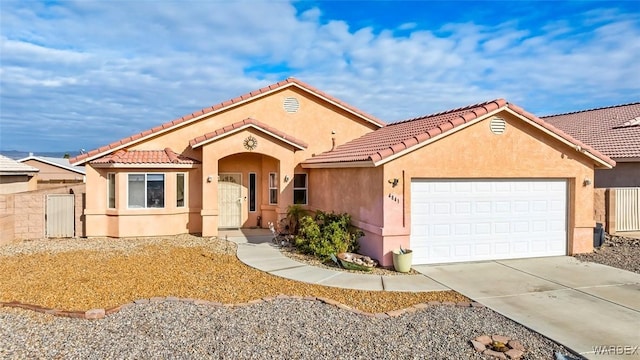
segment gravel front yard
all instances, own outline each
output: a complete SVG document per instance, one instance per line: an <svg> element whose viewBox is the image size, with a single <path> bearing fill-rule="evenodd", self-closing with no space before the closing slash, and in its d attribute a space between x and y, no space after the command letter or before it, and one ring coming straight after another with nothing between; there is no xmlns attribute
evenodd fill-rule
<svg viewBox="0 0 640 360"><path fill-rule="evenodd" d="M295 358L418 358L441 359L491 359L474 351L468 340L483 334L501 334L520 340L528 350L523 359L553 359L553 352L570 353L559 345L486 308L435 305L393 318L374 319L316 301L288 299L278 299L253 305L234 308L168 301L135 305L96 321L57 317L25 310L0 307L0 358L240 358L244 359ZM243 265L235 256L235 245L223 241L185 236L174 239L80 240L35 241L0 247L0 301L16 301L69 310L111 307L130 302L135 299L168 296L235 303L281 294L330 298L367 312L384 312L430 301L464 301L468 299L454 292L397 293L347 290L300 283L272 276Z"/></svg>
<svg viewBox="0 0 640 360"><path fill-rule="evenodd" d="M620 236L611 236L607 234L605 238L605 243L599 248L588 254L579 254L575 256L578 260L598 263L634 272L640 274L640 239Z"/></svg>

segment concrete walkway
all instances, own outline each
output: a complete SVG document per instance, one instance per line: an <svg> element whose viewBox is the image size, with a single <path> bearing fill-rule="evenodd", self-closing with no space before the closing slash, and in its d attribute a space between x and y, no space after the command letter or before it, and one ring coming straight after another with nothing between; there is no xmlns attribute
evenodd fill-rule
<svg viewBox="0 0 640 360"><path fill-rule="evenodd" d="M294 260L282 254L279 249L272 244L272 235L267 231L261 230L244 229L229 231L221 231L219 237L225 238L238 244L237 255L240 261L250 266L276 276L303 282L326 286L373 291L434 291L451 290L445 286L425 276L407 275L398 275L384 276L368 274L360 274L333 270L311 266Z"/></svg>
<svg viewBox="0 0 640 360"><path fill-rule="evenodd" d="M557 342L590 359L640 359L640 275L615 268L594 263L582 263L571 256L438 265L422 265L413 267L423 275L404 275L384 276L348 273L310 266L293 260L285 256L271 243L272 235L264 230L245 230L237 231L221 232L221 236L238 244L237 256L245 264L277 276L313 284L363 290L405 291L432 291L452 289ZM609 355L596 355L594 347L609 346Z"/></svg>

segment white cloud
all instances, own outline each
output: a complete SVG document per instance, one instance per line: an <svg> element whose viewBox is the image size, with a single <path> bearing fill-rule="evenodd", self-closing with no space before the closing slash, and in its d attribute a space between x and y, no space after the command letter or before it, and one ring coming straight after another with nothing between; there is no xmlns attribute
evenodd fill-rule
<svg viewBox="0 0 640 360"><path fill-rule="evenodd" d="M292 75L385 120L397 120L503 96L534 112L548 113L631 101L629 93L640 94L638 59L640 54L640 26L637 14L624 14L614 9L576 14L569 18L552 19L528 29L519 21L509 20L491 25L481 22L449 23L439 28L423 28L409 21L388 29L353 28L347 19L326 19L321 6L298 13L293 5L286 2L95 2L78 1L46 5L36 2L3 2L2 22L2 89L2 148L19 147L24 132L16 130L27 121L47 123L42 127L75 138L74 147L93 148ZM59 143L35 126L27 134L43 137L43 146L66 147L68 140ZM9 139L6 134L13 131L18 135Z"/></svg>

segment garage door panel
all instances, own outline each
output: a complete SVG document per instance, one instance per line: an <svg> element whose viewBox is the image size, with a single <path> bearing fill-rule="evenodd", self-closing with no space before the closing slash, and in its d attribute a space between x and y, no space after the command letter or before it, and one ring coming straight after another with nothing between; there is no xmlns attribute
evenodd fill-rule
<svg viewBox="0 0 640 360"><path fill-rule="evenodd" d="M414 263L418 264L517 258L528 257L562 255L566 255L566 180L467 180L435 181L413 180L411 186L412 200L411 219L412 225L411 246L414 250Z"/></svg>

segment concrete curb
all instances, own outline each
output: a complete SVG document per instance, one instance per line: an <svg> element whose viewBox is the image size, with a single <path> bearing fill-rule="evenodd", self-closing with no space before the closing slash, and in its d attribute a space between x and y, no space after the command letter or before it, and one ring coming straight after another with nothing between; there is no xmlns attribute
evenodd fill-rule
<svg viewBox="0 0 640 360"><path fill-rule="evenodd" d="M149 299L138 299L122 305L107 309L98 308L85 311L70 311L17 302L0 302L0 307L19 308L60 317L76 318L80 319L93 320L103 319L107 316L119 312L120 310L142 304L166 302L175 302L192 303L199 306L208 306L232 308L239 308L267 302L285 299L289 299L303 301L315 301L357 314L362 316L379 319L393 318L425 309L431 306L451 306L475 308L485 307L481 304L476 302L448 302L430 301L427 303L419 303L407 308L378 313L368 313L327 298L310 296L304 297L295 295L291 296L281 294L274 297L266 297L252 300L242 303L234 303L224 304L220 302L213 302L205 300L189 298L180 298L171 296L165 297L153 297Z"/></svg>

